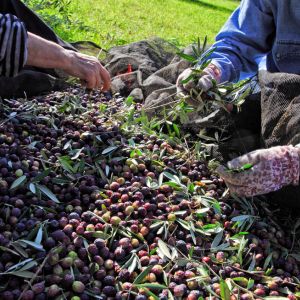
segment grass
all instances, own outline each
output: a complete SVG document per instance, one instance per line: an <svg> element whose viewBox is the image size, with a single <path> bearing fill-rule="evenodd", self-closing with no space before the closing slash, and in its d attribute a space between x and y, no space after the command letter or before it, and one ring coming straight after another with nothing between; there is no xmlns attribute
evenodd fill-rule
<svg viewBox="0 0 300 300"><path fill-rule="evenodd" d="M240 1L232 0L150 0L83 0L72 0L67 9L72 21L71 28L63 22L56 22L55 27L56 32L63 38L70 41L87 40L92 40L106 49L112 46L124 44L154 36L158 36L173 42L179 46L185 46L195 41L198 37L202 38L207 34L209 42L213 42L215 36L222 26L228 17L237 6Z"/></svg>

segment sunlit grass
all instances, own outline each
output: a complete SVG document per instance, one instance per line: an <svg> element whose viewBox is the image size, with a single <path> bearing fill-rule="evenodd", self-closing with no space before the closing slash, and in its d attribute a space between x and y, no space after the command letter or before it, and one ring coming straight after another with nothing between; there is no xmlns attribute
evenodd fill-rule
<svg viewBox="0 0 300 300"><path fill-rule="evenodd" d="M231 13L237 6L240 1L232 0L215 0L213 1L205 0L119 0L73 0L70 9L75 19L88 26L91 30L84 30L79 26L75 25L71 32L65 32L63 26L57 29L58 33L64 38L71 40L92 40L104 48L108 48L113 45L118 45L143 39L154 36L158 36L173 42L180 46L189 44L194 41L199 37L202 38L207 34L209 42L213 41L215 36Z"/></svg>

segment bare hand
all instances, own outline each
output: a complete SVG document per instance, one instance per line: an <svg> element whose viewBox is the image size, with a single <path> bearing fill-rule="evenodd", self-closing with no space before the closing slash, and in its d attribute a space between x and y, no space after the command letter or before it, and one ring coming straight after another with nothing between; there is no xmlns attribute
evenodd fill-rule
<svg viewBox="0 0 300 300"><path fill-rule="evenodd" d="M84 85L89 89L101 88L104 92L110 89L111 81L110 76L108 72L102 65L96 57L89 56L81 53L67 50L68 52L69 62L63 70L68 74L75 77L79 78Z"/></svg>

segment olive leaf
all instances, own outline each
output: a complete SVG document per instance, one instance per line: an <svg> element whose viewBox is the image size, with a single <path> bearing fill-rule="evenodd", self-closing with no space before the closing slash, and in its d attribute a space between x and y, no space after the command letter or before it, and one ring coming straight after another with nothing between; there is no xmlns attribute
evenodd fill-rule
<svg viewBox="0 0 300 300"><path fill-rule="evenodd" d="M41 243L43 236L43 232L44 226L45 225L41 224L38 231L34 242L37 244L41 245Z"/></svg>
<svg viewBox="0 0 300 300"><path fill-rule="evenodd" d="M144 279L151 271L153 267L151 264L150 266L149 266L142 272L136 277L133 283L134 284L140 284Z"/></svg>
<svg viewBox="0 0 300 300"><path fill-rule="evenodd" d="M102 151L102 155L110 154L117 150L119 148L116 146L111 146L107 148Z"/></svg>
<svg viewBox="0 0 300 300"><path fill-rule="evenodd" d="M31 180L32 185L33 183L37 183L44 179L44 178L48 176L51 170L49 168L43 171L43 172L39 174Z"/></svg>
<svg viewBox="0 0 300 300"><path fill-rule="evenodd" d="M38 184L36 184L36 188L39 190L51 200L57 203L61 203L60 202L57 198L46 186Z"/></svg>
<svg viewBox="0 0 300 300"><path fill-rule="evenodd" d="M171 260L172 260L172 256L169 248L167 244L160 239L158 241L158 249L161 254L166 257L170 259Z"/></svg>
<svg viewBox="0 0 300 300"><path fill-rule="evenodd" d="M25 246L27 245L39 251L44 251L44 249L42 245L29 240L21 239L22 240L18 240L18 242L21 246Z"/></svg>
<svg viewBox="0 0 300 300"><path fill-rule="evenodd" d="M223 230L219 232L215 237L211 245L211 248L212 250L219 246L220 243L223 237Z"/></svg>
<svg viewBox="0 0 300 300"><path fill-rule="evenodd" d="M33 265L29 265L32 267L38 264L37 263L37 262L32 259L34 258L29 258L14 265L5 271L8 273L12 271L20 269L25 266L29 263L34 262L34 264Z"/></svg>
<svg viewBox="0 0 300 300"><path fill-rule="evenodd" d="M27 178L26 175L22 175L22 176L16 179L12 184L10 188L10 190L16 189L17 188L26 182Z"/></svg>
<svg viewBox="0 0 300 300"><path fill-rule="evenodd" d="M227 284L224 280L222 280L220 281L220 285L221 299L224 300L230 300L230 292L229 288Z"/></svg>

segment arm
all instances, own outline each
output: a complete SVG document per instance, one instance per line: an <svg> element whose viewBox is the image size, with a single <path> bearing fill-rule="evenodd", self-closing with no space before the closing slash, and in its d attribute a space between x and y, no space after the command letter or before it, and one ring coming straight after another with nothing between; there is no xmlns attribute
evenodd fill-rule
<svg viewBox="0 0 300 300"><path fill-rule="evenodd" d="M103 86L103 90L108 90L110 87L110 77L108 72L100 63L97 58L86 55L69 50L67 50L57 44L53 43L31 33L28 33L28 54L27 65L44 68L54 68L61 69L70 75L78 78L85 82L87 87L91 89Z"/></svg>
<svg viewBox="0 0 300 300"><path fill-rule="evenodd" d="M9 14L4 15L0 14L0 76L13 77L18 74L25 64L36 67L47 68L54 68L61 69L69 75L79 78L88 89L101 88L107 91L110 87L110 76L106 69L101 64L97 58L86 55L65 49L57 44L53 43L31 33L27 33L25 26L21 21L14 16Z"/></svg>
<svg viewBox="0 0 300 300"><path fill-rule="evenodd" d="M275 30L274 20L268 4L269 0L242 0L240 6L236 9L218 34L215 43L208 51L215 47L217 49L207 58L212 61L196 81L192 80L184 84L181 82L190 77L192 70L188 69L181 73L177 81L177 92L187 92L196 87L200 90L205 91L209 90L213 85L212 81L214 80L218 83L223 82L233 82L239 80L241 72L251 73L255 73L258 67L256 61L258 57L268 53L272 47L273 37ZM200 60L201 63L205 61Z"/></svg>
<svg viewBox="0 0 300 300"><path fill-rule="evenodd" d="M240 72L255 73L258 67L255 60L260 56L267 54L271 50L275 31L274 19L270 7L268 0L242 0L241 5L237 8L216 37L216 43L211 47L217 47L216 51L210 56L213 64L221 70L221 77L220 82L231 81L235 81L239 80Z"/></svg>

